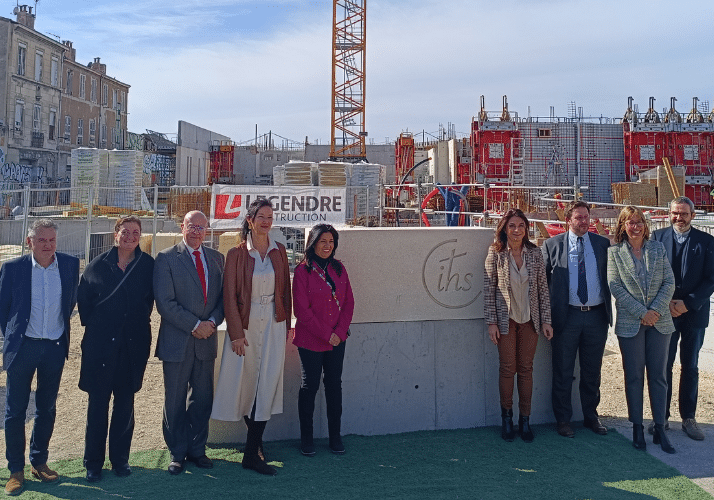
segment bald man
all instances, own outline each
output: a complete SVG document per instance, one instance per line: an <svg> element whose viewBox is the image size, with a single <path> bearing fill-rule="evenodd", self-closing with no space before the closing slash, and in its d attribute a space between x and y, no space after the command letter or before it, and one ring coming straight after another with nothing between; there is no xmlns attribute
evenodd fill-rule
<svg viewBox="0 0 714 500"><path fill-rule="evenodd" d="M165 396L163 427L164 438L171 455L171 462L168 468L170 475L183 473L186 459L201 468L211 468L214 463L204 454L212 405L214 364L217 356L216 326L222 322L224 316L222 299L224 258L222 254L203 245L208 225L207 217L197 210L186 214L182 226L183 241L157 254L154 269L154 292L157 309L161 317L156 356L163 361Z"/></svg>

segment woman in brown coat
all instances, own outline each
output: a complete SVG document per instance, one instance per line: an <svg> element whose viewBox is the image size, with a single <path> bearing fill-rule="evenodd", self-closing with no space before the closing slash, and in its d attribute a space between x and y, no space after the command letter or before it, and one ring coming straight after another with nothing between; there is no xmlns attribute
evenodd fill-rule
<svg viewBox="0 0 714 500"><path fill-rule="evenodd" d="M529 421L531 406L533 361L540 332L548 339L552 338L550 299L542 253L528 238L528 220L520 209L510 209L499 222L493 243L490 247L485 263L484 286L484 306L489 338L498 347L500 367L499 372L499 388L502 413L502 439L511 442L515 437L513 422L513 390L514 376L518 372L519 416L519 431L524 442L532 442L534 437Z"/></svg>
<svg viewBox="0 0 714 500"><path fill-rule="evenodd" d="M224 306L227 331L218 383L215 394L212 415L214 419L233 421L243 418L248 430L242 466L267 475L276 475L275 469L266 463L262 451L262 437L267 421L272 415L283 412L283 375L287 334L290 327L292 305L289 268L285 247L268 236L273 220L273 208L267 199L259 199L249 205L242 231L242 242L228 252L224 276Z"/></svg>

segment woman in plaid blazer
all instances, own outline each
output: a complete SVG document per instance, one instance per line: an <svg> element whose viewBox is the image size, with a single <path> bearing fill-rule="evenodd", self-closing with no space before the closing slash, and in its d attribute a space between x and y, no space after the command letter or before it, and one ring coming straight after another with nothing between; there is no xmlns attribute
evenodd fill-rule
<svg viewBox="0 0 714 500"><path fill-rule="evenodd" d="M485 264L484 285L485 317L491 341L499 348L499 388L502 413L502 438L509 442L515 439L515 431L513 425L513 390L514 376L518 372L519 416L519 431L524 442L532 442L534 437L529 421L531 406L533 361L540 332L548 339L552 338L550 299L542 253L528 238L528 220L521 210L509 209L497 226L494 242L489 249Z"/></svg>
<svg viewBox="0 0 714 500"><path fill-rule="evenodd" d="M643 401L644 375L646 367L652 414L655 422L653 444L660 444L664 452L676 453L664 431L668 384L666 370L670 341L674 326L669 308L669 304L675 289L674 276L662 242L649 239L650 232L642 211L634 206L627 206L620 212L614 236L615 245L608 248L608 264L607 273L610 290L616 301L617 316L615 330L622 354L629 419L633 424L633 446L637 449L646 450L643 425Z"/></svg>

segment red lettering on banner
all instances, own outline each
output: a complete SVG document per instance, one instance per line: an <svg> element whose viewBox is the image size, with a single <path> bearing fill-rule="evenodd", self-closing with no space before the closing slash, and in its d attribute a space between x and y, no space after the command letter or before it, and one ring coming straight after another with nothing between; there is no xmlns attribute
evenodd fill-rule
<svg viewBox="0 0 714 500"><path fill-rule="evenodd" d="M234 219L240 216L241 205L242 199L242 195L238 194L221 194L216 195L214 219Z"/></svg>

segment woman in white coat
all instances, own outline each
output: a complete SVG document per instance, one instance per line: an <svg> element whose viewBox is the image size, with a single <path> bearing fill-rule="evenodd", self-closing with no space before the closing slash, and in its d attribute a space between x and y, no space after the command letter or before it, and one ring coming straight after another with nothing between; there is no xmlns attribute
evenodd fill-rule
<svg viewBox="0 0 714 500"><path fill-rule="evenodd" d="M268 199L258 199L248 209L242 231L242 242L228 252L224 277L224 306L227 328L218 383L214 400L212 419L235 421L242 417L246 423L248 431L242 466L267 475L276 475L276 470L265 462L262 452L262 436L267 422L272 414L283 413L283 375L287 335L290 325L292 303L288 262L285 247L268 237L273 221L273 209Z"/></svg>

